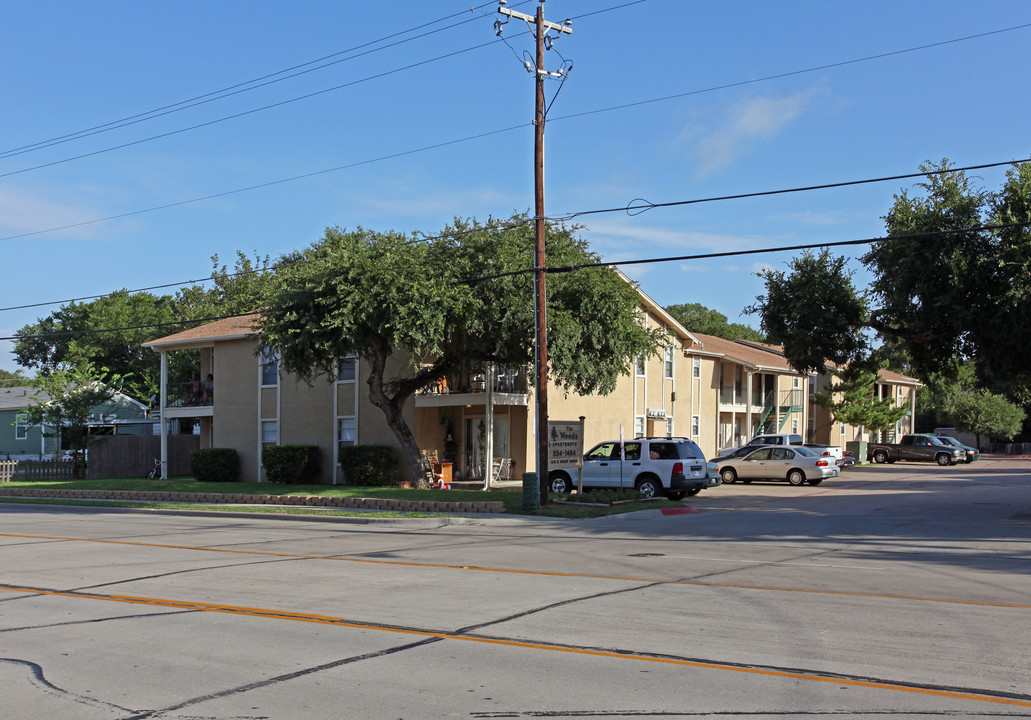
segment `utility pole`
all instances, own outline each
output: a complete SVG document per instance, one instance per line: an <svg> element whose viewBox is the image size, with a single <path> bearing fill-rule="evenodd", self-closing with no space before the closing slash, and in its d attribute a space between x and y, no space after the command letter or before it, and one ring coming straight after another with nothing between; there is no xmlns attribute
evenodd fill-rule
<svg viewBox="0 0 1031 720"><path fill-rule="evenodd" d="M535 140L534 144L535 222L534 287L535 319L535 345L536 463L541 505L548 504L548 458L549 452L547 390L548 385L547 364L548 360L546 322L546 272L545 247L546 225L544 214L544 153L545 105L544 81L548 77L565 77L565 71L549 72L544 69L544 52L547 44L549 50L553 40L547 33L552 30L562 34L572 34L569 20L562 24L546 21L543 16L543 0L539 0L535 17L505 7L507 0L499 0L498 13L525 21L535 36L536 44L535 64L525 63L526 70L535 74ZM503 23L499 20L494 24L500 37Z"/></svg>

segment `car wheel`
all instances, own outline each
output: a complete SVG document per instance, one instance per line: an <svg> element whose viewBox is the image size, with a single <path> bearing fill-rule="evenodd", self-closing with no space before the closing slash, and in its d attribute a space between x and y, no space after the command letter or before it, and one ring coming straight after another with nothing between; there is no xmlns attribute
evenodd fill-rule
<svg viewBox="0 0 1031 720"><path fill-rule="evenodd" d="M809 485L814 485L812 486L818 485L823 482L823 478L811 478L807 481Z"/></svg>
<svg viewBox="0 0 1031 720"><path fill-rule="evenodd" d="M787 481L792 485L798 486L805 483L805 475L800 469L793 469L787 473Z"/></svg>
<svg viewBox="0 0 1031 720"><path fill-rule="evenodd" d="M702 488L693 488L691 489L686 491L687 496L692 496L696 495L700 492Z"/></svg>
<svg viewBox="0 0 1031 720"><path fill-rule="evenodd" d="M952 458L948 455L944 453L941 453L936 456L936 461L939 466L947 466L953 463Z"/></svg>
<svg viewBox="0 0 1031 720"><path fill-rule="evenodd" d="M549 477L549 487L551 492L563 494L569 494L572 490L572 484L568 475L563 472L554 472Z"/></svg>
<svg viewBox="0 0 1031 720"><path fill-rule="evenodd" d="M731 468L724 468L721 472L721 479L724 484L732 484L736 482L737 478L736 472Z"/></svg>
<svg viewBox="0 0 1031 720"><path fill-rule="evenodd" d="M684 498L688 493L685 491L666 491L665 496L670 500L674 501L678 501Z"/></svg>
<svg viewBox="0 0 1031 720"><path fill-rule="evenodd" d="M645 476L638 479L635 484L635 488L644 498L652 498L661 493L662 489L660 481L653 476Z"/></svg>
<svg viewBox="0 0 1031 720"><path fill-rule="evenodd" d="M874 462L878 464L884 464L887 460L887 453L882 450L878 450L874 452L873 457Z"/></svg>

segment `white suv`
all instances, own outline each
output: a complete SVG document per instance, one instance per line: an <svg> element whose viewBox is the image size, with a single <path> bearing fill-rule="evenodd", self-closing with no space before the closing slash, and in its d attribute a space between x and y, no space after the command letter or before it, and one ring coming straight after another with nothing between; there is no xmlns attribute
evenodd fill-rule
<svg viewBox="0 0 1031 720"><path fill-rule="evenodd" d="M639 438L621 443L617 440L600 443L585 454L583 461L583 488L634 488L647 498L663 494L677 501L687 495L693 495L708 487L714 487L720 484L718 477L710 477L705 457L696 443L687 438ZM569 493L576 485L576 471L562 469L549 472L549 487L552 492Z"/></svg>

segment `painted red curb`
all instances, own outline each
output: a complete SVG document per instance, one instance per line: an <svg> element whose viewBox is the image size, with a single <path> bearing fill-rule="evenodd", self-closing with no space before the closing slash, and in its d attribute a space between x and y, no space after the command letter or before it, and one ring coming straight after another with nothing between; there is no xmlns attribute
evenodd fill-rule
<svg viewBox="0 0 1031 720"><path fill-rule="evenodd" d="M661 513L664 515L673 515L697 513L698 511L692 506L686 506L681 508L669 508L661 509Z"/></svg>

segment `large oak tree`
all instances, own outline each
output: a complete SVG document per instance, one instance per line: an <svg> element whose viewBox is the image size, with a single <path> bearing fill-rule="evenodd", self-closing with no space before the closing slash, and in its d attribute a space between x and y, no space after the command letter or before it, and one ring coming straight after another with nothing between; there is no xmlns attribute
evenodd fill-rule
<svg viewBox="0 0 1031 720"><path fill-rule="evenodd" d="M473 363L530 364L534 331L533 282L527 271L532 265L534 242L533 226L520 216L501 224L457 221L434 238L409 237L395 233L328 229L323 239L304 250L283 257L277 267L275 288L262 314L262 345L278 352L282 368L313 384L319 378L332 379L337 358L355 354L370 364L369 401L382 410L405 455L413 480L424 481L419 450L403 410L416 391ZM614 389L618 376L629 371L634 357L658 351L659 335L642 327L638 320L639 295L631 285L610 268L594 267L549 274L547 308L550 376L564 388L577 393L607 393ZM551 225L546 235L549 266L575 266L599 261L573 229Z"/></svg>

